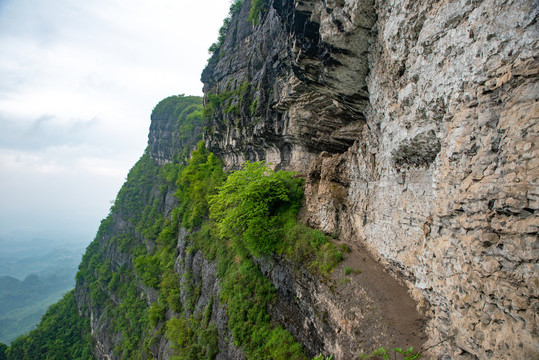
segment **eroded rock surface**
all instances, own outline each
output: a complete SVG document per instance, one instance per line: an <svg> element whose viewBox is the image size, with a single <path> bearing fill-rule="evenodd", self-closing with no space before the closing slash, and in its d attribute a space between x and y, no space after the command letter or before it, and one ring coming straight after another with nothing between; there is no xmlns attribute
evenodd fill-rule
<svg viewBox="0 0 539 360"><path fill-rule="evenodd" d="M364 111L368 103L366 80L368 71L367 60L370 32L375 20L373 3L368 1L351 3L311 1L270 1L261 24L256 27L246 21L250 7L247 0L240 13L234 17L220 52L212 58L202 75L205 94L220 95L222 101L216 106L206 138L208 147L222 157L229 167L236 167L244 161L264 159L282 167L291 164L304 168L321 150L339 154L353 144L365 120Z"/></svg>
<svg viewBox="0 0 539 360"><path fill-rule="evenodd" d="M214 94L228 93L215 108L205 139L209 148L223 157L229 168L238 168L245 160L267 160L277 167L297 170L307 178L306 204L302 217L309 224L337 236L351 246L360 245L402 281L430 319L427 326L429 357L444 359L476 359L535 358L539 356L537 331L538 293L539 164L538 159L539 110L538 105L539 39L537 2L532 0L434 1L377 0L321 1L271 1L258 26L245 22L249 1L235 18L220 55L213 58L202 76L207 100Z"/></svg>

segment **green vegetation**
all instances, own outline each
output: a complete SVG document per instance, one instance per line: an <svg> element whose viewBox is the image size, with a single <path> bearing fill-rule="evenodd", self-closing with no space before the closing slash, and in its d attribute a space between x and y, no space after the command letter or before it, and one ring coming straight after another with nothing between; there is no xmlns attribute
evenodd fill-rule
<svg viewBox="0 0 539 360"><path fill-rule="evenodd" d="M202 98L197 96L191 96L177 95L168 97L158 103L155 107L152 113L152 121L158 120L165 120L173 124L173 129L170 129L177 135L172 138L172 147L184 150L177 154L178 160L187 158L191 147L195 145L199 140L201 136L193 136L193 134L200 134L202 131L202 121L204 108L202 102Z"/></svg>
<svg viewBox="0 0 539 360"><path fill-rule="evenodd" d="M313 360L333 360L333 355L332 355L325 357L321 354L317 355L314 359L313 357Z"/></svg>
<svg viewBox="0 0 539 360"><path fill-rule="evenodd" d="M83 319L79 317L75 297L74 291L70 291L57 303L50 307L43 317L38 327L27 335L18 338L12 342L10 348L4 349L5 359L12 360L52 360L63 359L86 360L94 359L91 351L93 347L93 341L90 334L90 330L89 319ZM0 350L0 359L2 358Z"/></svg>
<svg viewBox="0 0 539 360"><path fill-rule="evenodd" d="M0 343L0 360L6 360L7 358L7 354L8 346L6 344Z"/></svg>
<svg viewBox="0 0 539 360"><path fill-rule="evenodd" d="M194 230L201 226L203 221L207 219L209 207L208 197L214 195L217 191L217 187L221 185L226 177L222 169L224 164L213 154L206 149L202 141L197 145L197 149L192 154L188 165L178 175L177 182L178 190L175 195L180 202L179 209L179 215L182 216L182 225L189 230Z"/></svg>
<svg viewBox="0 0 539 360"><path fill-rule="evenodd" d="M0 277L0 341L8 343L15 339L16 337L28 332L36 326L50 305L58 301L65 293L73 288L74 284L74 269L66 268L57 268L57 273L48 275L40 276L33 274L28 276L22 281L6 276Z"/></svg>
<svg viewBox="0 0 539 360"><path fill-rule="evenodd" d="M277 248L277 253L283 254L296 263L301 264L314 273L318 273L322 275L329 275L335 266L343 260L343 255L328 238L324 233L319 230L315 230L295 221L295 219L289 219L284 225L284 238Z"/></svg>
<svg viewBox="0 0 539 360"><path fill-rule="evenodd" d="M230 7L228 16L224 20L223 24L219 30L219 34L218 38L216 42L212 44L208 50L208 51L212 57L215 54L219 54L225 38L231 24L232 18L234 15L240 11L243 4L243 0L233 0Z"/></svg>
<svg viewBox="0 0 539 360"><path fill-rule="evenodd" d="M255 98L252 102L249 108L251 116L254 116L256 113L257 108L258 104L258 100Z"/></svg>
<svg viewBox="0 0 539 360"><path fill-rule="evenodd" d="M346 266L344 269L344 271L345 275L349 275L353 273L354 274L361 274L362 271L358 269L354 269L350 267Z"/></svg>
<svg viewBox="0 0 539 360"><path fill-rule="evenodd" d="M291 216L295 218L303 193L303 181L299 178L295 178L293 173L282 171L274 172L262 163L251 163L247 162L240 171L232 173L216 195L210 198L210 208L211 216L216 222L220 237L234 239L241 242L253 256L261 256L275 251L278 243L283 237L283 226Z"/></svg>
<svg viewBox="0 0 539 360"><path fill-rule="evenodd" d="M193 112L193 107L196 107L202 103L201 97L197 96L186 96L182 94L168 97L160 101L154 108L151 115L152 119L162 119L171 118L175 119L183 125L191 124L191 121L186 121L187 117ZM183 131L177 135L184 136L188 136L193 133L188 131Z"/></svg>
<svg viewBox="0 0 539 360"><path fill-rule="evenodd" d="M219 268L222 272L223 282L220 297L221 302L226 303L229 320L229 327L234 337L235 343L243 349L249 359L304 359L301 346L290 334L280 326L272 323L267 312L267 304L276 301L273 285L262 274L244 250L242 254L235 253L232 249L240 247L238 243L222 250L219 260Z"/></svg>
<svg viewBox="0 0 539 360"><path fill-rule="evenodd" d="M249 91L251 85L246 79L234 90L229 90L216 94L208 93L206 106L204 107L203 116L205 119L210 118L218 109L227 115L234 115L238 118L241 114L241 109L245 101L244 97Z"/></svg>
<svg viewBox="0 0 539 360"><path fill-rule="evenodd" d="M204 118L209 118L214 114L215 110L219 108L225 104L229 104L228 100L232 97L232 91L225 91L219 94L210 94L212 93L207 94L207 103L203 110L203 114Z"/></svg>
<svg viewBox="0 0 539 360"><path fill-rule="evenodd" d="M171 341L172 347L176 351L177 355L173 357L174 360L193 359L214 359L218 352L218 338L217 329L215 323L208 324L202 321L200 317L196 317L185 318L181 317L179 318L173 318L167 321L166 326L166 335L168 340Z"/></svg>
<svg viewBox="0 0 539 360"><path fill-rule="evenodd" d="M227 304L230 328L234 337L235 344L243 348L249 358L258 359L304 359L301 347L282 327L272 323L267 312L267 305L276 300L273 286L252 261L252 256L258 256L276 251L297 260L310 262L311 268L327 273L332 269L342 256L321 232L313 230L295 221L303 193L303 181L293 173L284 171L274 172L262 163L245 163L241 170L232 173L218 189L217 194L208 196L210 207L210 221L206 220L192 238L194 247L201 249L207 258L216 260L218 275L222 280L220 301ZM297 247L304 250L300 255L296 253Z"/></svg>
<svg viewBox="0 0 539 360"><path fill-rule="evenodd" d="M250 12L248 17L248 21L250 22L254 25L258 25L260 21L261 18L264 14L267 9L268 4L266 0L251 0L251 7Z"/></svg>
<svg viewBox="0 0 539 360"><path fill-rule="evenodd" d="M210 56L214 56L216 54L220 55L220 51L230 27L232 23L232 19L234 15L238 13L241 9L243 5L244 1L242 0L233 0L230 7L228 16L224 19L223 24L219 30L218 38L216 42L212 44L208 50ZM251 0L251 8L247 20L254 25L258 25L262 16L264 15L267 10L268 4L267 0Z"/></svg>
<svg viewBox="0 0 539 360"><path fill-rule="evenodd" d="M239 170L227 175L220 160L199 142L188 159L189 146L180 148L170 164L160 166L146 152L130 171L107 218L102 221L95 239L88 247L77 272L77 286L84 299L80 310L85 317L80 318L72 292L50 310L36 331L16 340L7 351L11 359L33 359L37 357L23 357L35 349L61 358L61 353L69 350L78 359L92 358L87 350L93 346L88 335L88 320L91 310L98 327L116 340L113 352L118 358L140 359L149 358L163 337L169 340L174 353L173 359L214 359L218 351L218 331L212 316L214 301L225 304L234 344L243 350L249 359L306 359L301 346L282 326L272 322L267 307L277 300L274 287L254 262L254 258L276 252L306 266L314 272L327 275L343 256L322 232L311 229L297 222L296 218L303 194L303 180L294 173L272 170L262 163L247 163ZM214 261L220 282L220 294L206 304L200 302L201 288L190 271L176 273L177 245L180 232L187 243L187 253L202 251L206 259ZM192 132L175 137L188 139L189 143L200 138L201 110L185 96L169 97L155 107L152 117L176 119L176 131ZM61 309L65 310L65 326L51 326L60 316L56 313ZM61 344L53 345L43 340L36 346L28 345L54 336L63 339ZM249 84L245 81L231 93L240 96L248 91ZM75 334L63 334L70 329L77 329ZM171 206L171 193L178 201ZM147 299L152 293L152 302L148 307Z"/></svg>

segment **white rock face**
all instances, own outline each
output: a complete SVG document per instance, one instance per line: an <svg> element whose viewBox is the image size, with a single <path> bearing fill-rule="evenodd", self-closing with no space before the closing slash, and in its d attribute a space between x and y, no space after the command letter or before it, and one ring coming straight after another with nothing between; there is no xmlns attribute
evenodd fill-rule
<svg viewBox="0 0 539 360"><path fill-rule="evenodd" d="M350 243L360 242L390 268L403 275L416 299L430 304L429 351L434 358L529 359L539 357L537 326L539 276L538 265L539 124L538 85L539 60L538 4L534 1L460 1L416 2L396 1L376 1L376 34L370 47L368 88L370 103L364 128L356 143L345 153L322 161L321 181L311 183L307 198L310 223L330 233L338 233ZM339 202L334 192L335 177L348 184L346 196ZM335 161L345 161L344 171L337 175L333 172Z"/></svg>

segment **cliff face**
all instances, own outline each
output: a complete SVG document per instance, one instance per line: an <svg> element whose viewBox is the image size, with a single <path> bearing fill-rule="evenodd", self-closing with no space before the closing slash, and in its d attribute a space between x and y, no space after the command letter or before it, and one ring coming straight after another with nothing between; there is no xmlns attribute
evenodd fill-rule
<svg viewBox="0 0 539 360"><path fill-rule="evenodd" d="M153 110L147 152L133 168L114 205L84 257L77 276L76 298L79 311L89 318L97 359L168 359L189 348L190 355L221 359L244 359L246 352L233 337L228 318L233 304L221 303L222 287L232 285L220 277L217 255L205 257L203 237L215 242L187 213L179 195L182 170L202 131L207 148L222 158L227 169L238 169L244 161L265 160L274 167L297 171L307 184L300 220L333 236L346 252L343 262L329 276L316 275L279 253L252 259L261 273L271 281L276 300L267 304L268 318L287 329L302 346L307 357L334 354L336 359L354 359L363 352L382 347L413 347L432 359L477 359L536 358L539 354L537 334L538 290L537 244L539 193L537 77L539 71L537 18L539 11L536 1L467 1L267 0L252 24L248 19L252 5L246 0L231 18L225 38L203 73L206 127L203 131L201 99L181 96L166 99ZM209 169L217 163L197 159ZM238 253L229 263L242 261ZM207 217L207 205L198 210Z"/></svg>
<svg viewBox="0 0 539 360"><path fill-rule="evenodd" d="M245 160L265 159L281 166L292 164L294 168L309 166L307 161L323 151L342 153L353 144L365 122L364 112L368 103L366 80L368 69L367 63L369 35L375 19L373 4L358 2L335 8L314 1L297 4L292 1L272 2L262 14L262 24L255 27L245 20L250 8L247 0L241 11L235 16L219 53L213 57L202 75L205 93L225 95L216 110L206 140L210 149L223 157L228 167L236 167ZM328 28L323 38L322 30ZM227 111L231 106L236 111Z"/></svg>
<svg viewBox="0 0 539 360"><path fill-rule="evenodd" d="M169 359L173 357L179 340L172 334L170 319L183 319L189 326L188 336L204 336L201 348L193 348L188 358L209 358L243 360L246 356L234 344L228 325L226 306L219 301L220 283L216 273L216 263L204 258L202 251L193 248L189 233L178 218L177 175L197 142L201 140L201 97L171 96L159 103L153 111L147 150L130 172L107 218L103 220L95 239L86 251L77 275L76 299L79 312L90 320L91 335L95 342L94 354L97 359ZM203 317L205 325L200 325Z"/></svg>
<svg viewBox="0 0 539 360"><path fill-rule="evenodd" d="M537 75L539 70L537 17L539 9L535 1L442 1L420 2L396 1L307 1L271 0L256 26L245 21L250 8L249 0L234 17L220 52L213 57L202 75L207 104L213 101L213 112L205 137L208 148L223 158L228 168L237 168L245 160L265 160L277 167L296 170L307 178L306 202L302 217L307 223L337 236L353 248L365 249L403 283L428 319L428 341L423 346L433 358L532 358L538 356L537 325L537 242L539 197ZM345 338L330 341L336 354ZM367 285L358 284L368 298L372 294Z"/></svg>

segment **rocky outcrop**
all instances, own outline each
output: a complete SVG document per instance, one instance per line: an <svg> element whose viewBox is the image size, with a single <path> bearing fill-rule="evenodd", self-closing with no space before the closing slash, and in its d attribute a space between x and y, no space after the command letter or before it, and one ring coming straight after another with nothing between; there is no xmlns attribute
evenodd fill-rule
<svg viewBox="0 0 539 360"><path fill-rule="evenodd" d="M201 125L198 119L202 116L195 113L202 110L202 100L200 97L179 95L166 98L159 102L152 111L151 120L148 138L148 151L150 155L157 163L162 165L173 161L173 157L179 150L193 148L197 141L199 141L199 136L191 136L191 134L200 134L201 130Z"/></svg>
<svg viewBox="0 0 539 360"><path fill-rule="evenodd" d="M231 340L233 337L228 327L228 318L225 305L218 302L220 289L219 280L216 273L216 264L204 258L202 251L191 251L188 249L187 232L182 229L178 239L178 255L174 267L176 272L181 276L182 292L182 303L192 305L185 307L186 317L196 314L201 314L205 311L206 307L211 306L211 313L210 320L216 323L219 336L219 352L215 360L244 360L245 356L242 351L237 348ZM198 289L195 293L192 289Z"/></svg>
<svg viewBox="0 0 539 360"><path fill-rule="evenodd" d="M357 2L339 7L316 1L304 1L298 4L293 1L271 1L264 15L262 24L257 27L246 21L250 3L246 1L241 11L233 19L219 54L214 55L201 76L207 98L218 94L221 98L213 113L211 125L206 135L207 146L223 158L228 167L236 167L244 161L264 159L282 167L292 163L299 167L320 152L341 153L354 143L365 120L364 111L368 103L366 83L369 34L375 18L373 4L369 2Z"/></svg>
<svg viewBox="0 0 539 360"><path fill-rule="evenodd" d="M245 21L250 2L234 18L220 53L213 57L202 76L207 102L219 94L205 138L208 147L223 158L229 168L236 168L245 160L267 160L277 167L297 170L307 178L304 221L340 238L351 246L364 246L386 269L407 285L410 293L429 318L425 348L433 359L471 359L536 358L539 354L537 334L538 286L537 244L539 195L537 78L539 72L537 19L539 8L535 1L361 1L315 0L311 1L271 0L257 27Z"/></svg>

